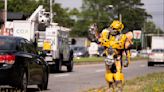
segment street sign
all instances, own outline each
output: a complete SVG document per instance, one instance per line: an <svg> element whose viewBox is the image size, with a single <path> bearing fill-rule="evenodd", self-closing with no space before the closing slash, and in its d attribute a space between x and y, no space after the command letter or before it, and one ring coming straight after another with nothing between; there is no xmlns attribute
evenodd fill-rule
<svg viewBox="0 0 164 92"><path fill-rule="evenodd" d="M134 39L141 39L141 32L142 34L141 30L133 30L133 33Z"/></svg>

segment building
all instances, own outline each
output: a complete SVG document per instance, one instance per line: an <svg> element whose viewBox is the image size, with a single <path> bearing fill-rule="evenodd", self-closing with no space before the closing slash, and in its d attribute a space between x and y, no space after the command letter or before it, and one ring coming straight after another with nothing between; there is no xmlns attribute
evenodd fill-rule
<svg viewBox="0 0 164 92"><path fill-rule="evenodd" d="M12 33L12 29L13 31L12 26L12 21L15 20L27 20L25 19L29 16L24 14L23 13L15 12L8 12L7 14L7 18L6 29L5 31L4 19L5 21L5 17L4 14L5 16L4 10L0 10L0 35L11 35Z"/></svg>

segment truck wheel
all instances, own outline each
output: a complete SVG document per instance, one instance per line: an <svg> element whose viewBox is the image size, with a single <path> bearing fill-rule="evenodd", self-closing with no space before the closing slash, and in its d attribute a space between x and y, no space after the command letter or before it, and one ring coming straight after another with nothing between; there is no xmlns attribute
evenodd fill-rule
<svg viewBox="0 0 164 92"><path fill-rule="evenodd" d="M61 71L62 67L62 60L60 59L59 58L56 62L56 71L59 72Z"/></svg>
<svg viewBox="0 0 164 92"><path fill-rule="evenodd" d="M72 72L73 70L73 64L74 66L73 60L70 60L68 65L67 66L67 70L68 72Z"/></svg>

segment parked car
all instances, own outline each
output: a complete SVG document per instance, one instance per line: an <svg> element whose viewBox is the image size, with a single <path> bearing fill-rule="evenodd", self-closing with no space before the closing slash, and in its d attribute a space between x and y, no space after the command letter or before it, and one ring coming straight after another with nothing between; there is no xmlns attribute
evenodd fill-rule
<svg viewBox="0 0 164 92"><path fill-rule="evenodd" d="M142 57L148 57L149 53L148 50L140 50L139 52L139 56Z"/></svg>
<svg viewBox="0 0 164 92"><path fill-rule="evenodd" d="M106 49L103 47L98 47L98 50L99 56L103 57L101 56L105 56L104 50Z"/></svg>
<svg viewBox="0 0 164 92"><path fill-rule="evenodd" d="M138 55L138 51L134 49L130 50L131 52L131 57L133 58L137 56Z"/></svg>
<svg viewBox="0 0 164 92"><path fill-rule="evenodd" d="M0 85L7 85L18 88L25 92L26 92L27 88L27 85L38 85L38 88L42 90L46 90L48 85L48 81L49 71L47 63L45 62L43 57L44 55L43 53L39 54L34 45L29 41L23 38L18 37L0 36Z"/></svg>
<svg viewBox="0 0 164 92"><path fill-rule="evenodd" d="M88 57L89 55L88 51L86 47L79 46L75 46L74 48L73 46L74 57Z"/></svg>
<svg viewBox="0 0 164 92"><path fill-rule="evenodd" d="M164 65L164 49L153 49L151 53L149 54L148 65L149 66L153 66L155 64L162 64L163 63Z"/></svg>

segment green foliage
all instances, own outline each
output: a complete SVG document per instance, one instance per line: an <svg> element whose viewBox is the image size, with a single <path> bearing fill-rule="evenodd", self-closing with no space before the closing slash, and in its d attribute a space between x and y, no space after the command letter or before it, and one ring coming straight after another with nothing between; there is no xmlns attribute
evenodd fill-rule
<svg viewBox="0 0 164 92"><path fill-rule="evenodd" d="M30 14L41 4L45 5L46 7L44 0L38 0L40 1L32 0L7 0L7 4L8 2L7 7L7 8L9 12L20 12L28 14ZM4 9L4 2L0 1L3 3L0 3L0 9Z"/></svg>
<svg viewBox="0 0 164 92"><path fill-rule="evenodd" d="M49 5L49 0L8 0L8 11L11 12L21 12L25 14L31 15L39 5L43 5L47 12L48 11L50 10ZM64 9L60 7L62 6L59 4L53 4L53 6L52 7L54 12L56 12L56 15L55 15L53 20L55 20L53 21L59 23L59 25L67 27L69 27L73 26L74 21L70 19L70 15L69 14L68 9ZM4 2L0 3L0 9L3 9L4 7Z"/></svg>
<svg viewBox="0 0 164 92"><path fill-rule="evenodd" d="M70 27L73 26L74 20L71 19L69 14L68 9L64 9L60 7L62 6L59 4L54 4L53 6L53 10L56 14L56 16L54 16L54 22L60 23L58 24L64 26L66 27Z"/></svg>
<svg viewBox="0 0 164 92"><path fill-rule="evenodd" d="M0 10L4 9L4 2L0 0Z"/></svg>
<svg viewBox="0 0 164 92"><path fill-rule="evenodd" d="M154 23L151 21L147 21L149 22L145 22L145 28L144 26L145 30L144 28L144 34L163 34L164 33L161 29L156 27ZM145 43L147 47L151 47L151 36L144 36L144 41L147 41Z"/></svg>
<svg viewBox="0 0 164 92"><path fill-rule="evenodd" d="M69 14L73 16L78 16L79 14L79 10L75 8L71 9L73 10L70 10Z"/></svg>
<svg viewBox="0 0 164 92"><path fill-rule="evenodd" d="M133 89L133 92L163 92L164 90L164 81L163 76L164 78L164 73L162 72L160 73L155 73L149 74L146 76L139 77L135 79L127 81L126 86L125 84L124 91L126 92L130 92L131 89Z"/></svg>
<svg viewBox="0 0 164 92"><path fill-rule="evenodd" d="M13 12L20 12L30 14L37 8L38 4L35 0L8 0L8 11Z"/></svg>
<svg viewBox="0 0 164 92"><path fill-rule="evenodd" d="M156 27L154 23L151 21L147 21L149 22L145 22L145 31L144 29L145 32L143 33L148 34L157 34L164 33L161 29Z"/></svg>
<svg viewBox="0 0 164 92"><path fill-rule="evenodd" d="M79 36L87 36L87 34L88 26L92 23L97 23L99 27L100 32L104 27L109 26L110 23L115 19L118 19L118 15L121 14L122 16L122 20L125 25L126 28L130 30L138 29L142 29L143 27L144 22L148 14L146 13L144 9L138 7L138 6L142 6L141 0L106 0L83 0L83 2L81 14L79 17L80 20L79 21L84 21L80 24L76 24L73 31L80 34L76 34ZM113 7L108 7L109 5L113 5ZM86 35L82 34L79 33L86 33ZM80 25L84 25L82 26L80 28ZM80 22L76 22L78 23ZM117 15L117 18L116 17Z"/></svg>
<svg viewBox="0 0 164 92"><path fill-rule="evenodd" d="M134 79L125 81L125 86L124 84L123 92L164 92L164 81L163 76L164 78L164 72L159 72L161 73L154 73L146 75L147 76L138 77ZM108 89L109 91L108 86L105 87L93 88L86 91L83 92L107 92Z"/></svg>
<svg viewBox="0 0 164 92"><path fill-rule="evenodd" d="M74 62L77 63L97 63L95 62L99 63L103 63L104 59L104 57L81 57L77 58L74 58Z"/></svg>
<svg viewBox="0 0 164 92"><path fill-rule="evenodd" d="M75 8L71 10L62 8L61 5L56 3L52 5L53 10L56 14L53 18L54 22L60 23L59 24L59 25L72 28L71 35L72 36L81 37L85 37L89 34L87 33L89 25L93 23L97 23L98 25L99 31L100 31L105 27L109 26L109 25L114 19L118 19L115 17L119 15L117 14L121 14L122 16L122 20L125 25L125 28L129 30L138 29L142 29L146 18L149 16L145 11L145 9L140 8L137 6L142 6L141 0L83 0L81 11L80 11ZM36 8L40 5L43 5L47 12L48 10L49 12L49 0L8 0L8 11L13 12L21 12L29 15L33 13ZM162 32L161 29L155 28L155 25L151 23L147 23L145 24L146 32L151 33L160 33ZM2 1L0 1L0 9L4 9L4 2ZM113 5L113 8L106 7L110 5Z"/></svg>
<svg viewBox="0 0 164 92"><path fill-rule="evenodd" d="M132 49L134 49L141 50L142 46L141 48L141 40L139 39L133 39L133 45Z"/></svg>

